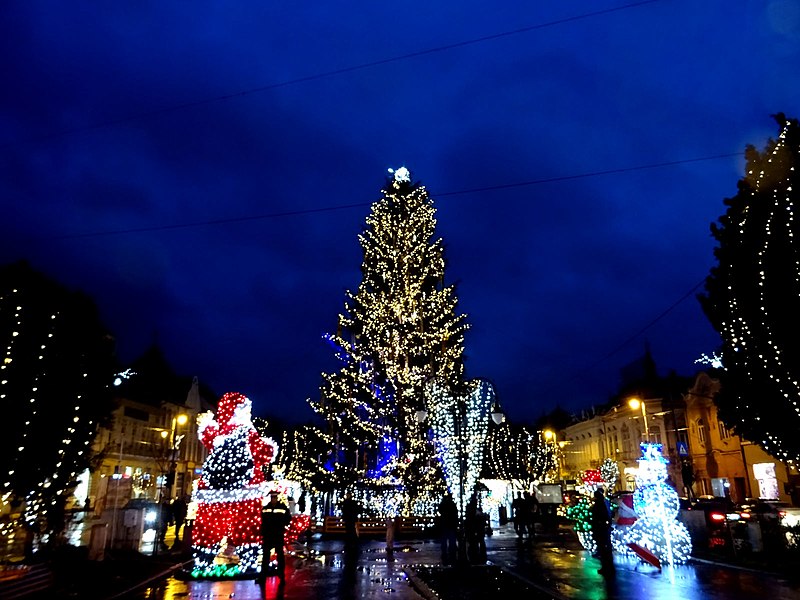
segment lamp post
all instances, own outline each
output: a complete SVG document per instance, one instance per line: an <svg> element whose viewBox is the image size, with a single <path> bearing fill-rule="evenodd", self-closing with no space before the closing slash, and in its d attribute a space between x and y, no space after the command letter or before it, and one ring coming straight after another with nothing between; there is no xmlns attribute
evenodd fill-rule
<svg viewBox="0 0 800 600"><path fill-rule="evenodd" d="M557 481L561 481L562 468L561 461L561 454L559 451L562 445L557 440L557 434L554 430L547 429L542 432L545 442L553 444L553 449L556 461Z"/></svg>
<svg viewBox="0 0 800 600"><path fill-rule="evenodd" d="M170 498L173 497L174 487L176 480L176 474L177 456L180 445L184 435L177 436L177 427L185 425L188 420L188 416L182 413L172 418L172 422L170 436L170 457L169 470L167 476L167 491ZM162 435L167 433L163 431Z"/></svg>
<svg viewBox="0 0 800 600"><path fill-rule="evenodd" d="M644 426L644 441L649 443L650 439L649 431L646 412L646 408L645 401L635 397L628 400L628 404L633 410L637 410L641 408L641 410Z"/></svg>

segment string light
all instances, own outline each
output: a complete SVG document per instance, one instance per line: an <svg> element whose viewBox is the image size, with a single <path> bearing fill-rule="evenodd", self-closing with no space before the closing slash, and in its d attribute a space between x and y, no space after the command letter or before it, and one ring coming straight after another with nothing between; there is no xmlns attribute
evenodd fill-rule
<svg viewBox="0 0 800 600"><path fill-rule="evenodd" d="M673 565L685 563L691 552L691 538L685 526L677 520L679 509L679 500L677 492L665 482L667 478L667 459L662 455L662 444L642 443L633 502L638 518L631 526L615 528L612 538L615 550L622 553L631 554L627 544L634 543L650 551L664 564Z"/></svg>
<svg viewBox="0 0 800 600"><path fill-rule="evenodd" d="M711 229L720 246L714 252L720 264L713 269L706 286L707 294L703 301L704 310L724 341L723 352L727 383L720 398L720 407L728 422L735 423L741 434L759 443L771 455L791 463L800 458L800 446L796 434L800 421L800 386L796 372L800 350L795 326L796 300L800 294L800 258L794 237L795 190L799 184L796 166L800 157L800 124L777 114L780 132L777 140L770 140L762 153L748 147L746 175L740 182L737 196L726 200L728 210ZM721 366L720 356L712 361Z"/></svg>
<svg viewBox="0 0 800 600"><path fill-rule="evenodd" d="M278 452L278 445L270 438L259 435L252 421L251 402L244 394L227 393L219 400L216 416L206 412L198 418L198 437L211 453L203 464L202 474L194 494L197 510L192 539L194 562L193 577L219 576L225 577L256 573L260 568L261 537L260 533L261 509L270 487L265 480L263 468L272 462Z"/></svg>
<svg viewBox="0 0 800 600"><path fill-rule="evenodd" d="M433 444L416 419L426 380L437 377L456 389L463 379L464 332L468 329L465 315L456 314L457 300L454 287L443 285L445 263L442 239L435 239L435 209L425 187L414 182L407 168L394 169L381 198L372 204L364 230L358 237L363 252L362 279L355 293L348 290L336 333L325 336L341 363L339 371L324 373L319 400L308 400L311 406L326 422L325 436L319 430L318 440L329 444L326 457L330 486L370 488L364 503L374 505L377 498L403 514L434 514L443 490L441 470L433 459ZM300 477L311 481L317 457L300 451L297 458L309 464ZM391 494L384 494L387 485L396 487ZM397 502L398 492L403 499L400 507Z"/></svg>

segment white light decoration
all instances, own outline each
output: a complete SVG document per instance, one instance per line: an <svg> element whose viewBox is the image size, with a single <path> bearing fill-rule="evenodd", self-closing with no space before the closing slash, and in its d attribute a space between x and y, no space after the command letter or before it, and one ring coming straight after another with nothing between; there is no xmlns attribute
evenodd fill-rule
<svg viewBox="0 0 800 600"><path fill-rule="evenodd" d="M430 408L431 424L434 436L434 444L436 456L441 462L447 486L459 510L460 517L463 518L465 509L480 475L491 408L494 401L494 390L489 382L482 380L474 380L468 383L472 389L465 397L455 396L445 384L438 380L431 380L426 387L427 404Z"/></svg>
<svg viewBox="0 0 800 600"><path fill-rule="evenodd" d="M393 169L388 169L389 173L393 174L394 181L398 183L408 183L411 179L410 172L407 168L403 166L395 170Z"/></svg>
<svg viewBox="0 0 800 600"><path fill-rule="evenodd" d="M628 527L615 528L612 538L615 550L624 553L630 553L627 544L634 543L650 551L663 563L671 566L685 563L691 552L691 538L685 526L677 520L679 508L679 501L677 492L665 482L667 475L667 459L662 455L662 444L641 443L642 453L636 478L636 489L634 493L634 508L638 516L637 520Z"/></svg>
<svg viewBox="0 0 800 600"><path fill-rule="evenodd" d="M393 174L380 199L373 203L359 240L363 252L362 279L356 291L347 291L344 313L339 314L336 332L326 336L341 364L336 372L324 373L319 398L308 400L311 406L327 423L311 435L328 446L324 454L309 456L300 447L297 454L306 464L302 471L292 466L296 479L318 480L322 465L329 484L340 488L396 486L405 496L401 513L434 516L444 485L435 464L427 424L417 420L426 380L439 377L452 386L463 383L464 334L468 328L465 315L457 313L456 288L444 284L445 267L443 241L435 237L436 224L434 203L424 186L412 183L410 173L405 167L388 171ZM391 452L382 451L386 438L395 442Z"/></svg>
<svg viewBox="0 0 800 600"><path fill-rule="evenodd" d="M797 334L796 317L800 295L800 251L794 238L794 214L800 156L800 122L775 114L780 130L779 138L769 141L762 153L749 146L745 155L747 162L746 175L740 180L736 196L725 200L728 210L711 229L720 245L713 252L720 262L713 269L706 283L707 295L701 298L705 312L722 338L727 391L722 401L739 433L759 443L770 454L789 463L800 458L800 446L796 433L800 424L800 386L798 372L800 341Z"/></svg>

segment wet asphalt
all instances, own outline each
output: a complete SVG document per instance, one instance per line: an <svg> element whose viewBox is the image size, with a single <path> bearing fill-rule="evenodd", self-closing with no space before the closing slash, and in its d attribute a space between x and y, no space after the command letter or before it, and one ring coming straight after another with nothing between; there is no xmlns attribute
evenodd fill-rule
<svg viewBox="0 0 800 600"><path fill-rule="evenodd" d="M615 556L616 572L612 577L598 574L599 562L579 546L570 530L541 534L531 543L519 543L511 526L503 526L487 538L487 560L486 565L442 566L438 542L419 540L396 540L391 553L387 553L385 540L363 540L356 551L346 551L341 540L314 539L308 545L296 544L287 558L285 584L273 576L260 586L252 580L224 581L188 581L178 571L112 597L120 600L139 599L158 600L373 599L378 598L400 600L503 597L552 598L559 600L647 599L672 600L740 600L758 598L773 600L795 600L800 598L800 567L795 578L777 575L768 571L742 569L705 561L659 570L630 558Z"/></svg>

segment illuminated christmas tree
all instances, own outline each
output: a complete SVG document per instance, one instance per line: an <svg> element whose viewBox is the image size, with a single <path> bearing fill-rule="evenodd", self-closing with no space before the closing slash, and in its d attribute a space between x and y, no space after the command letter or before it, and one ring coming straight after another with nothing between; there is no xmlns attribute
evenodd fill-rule
<svg viewBox="0 0 800 600"><path fill-rule="evenodd" d="M436 377L457 393L463 393L463 336L467 326L464 315L456 314L457 300L454 287L444 285L444 262L442 240L434 238L436 221L433 203L425 188L412 180L408 169L400 168L388 180L381 199L374 203L359 240L363 251L362 280L356 292L347 292L344 313L339 315L337 333L328 337L343 365L338 371L324 375L320 401L311 402L313 408L325 418L334 447L328 459L333 478L346 485L363 478L365 473L377 474L380 478L396 476L411 503L442 478L432 460L432 446L415 416L422 406L424 381Z"/></svg>
<svg viewBox="0 0 800 600"><path fill-rule="evenodd" d="M728 210L711 229L718 245L714 252L717 262L706 282L706 293L700 299L705 313L722 338L722 361L726 371L721 374L722 388L716 399L722 420L775 456L791 461L800 459L800 358L800 249L794 235L794 203L800 192L800 123L776 114L780 130L777 140L770 140L762 153L750 146L746 150L746 175L739 181L737 195L724 201Z"/></svg>
<svg viewBox="0 0 800 600"><path fill-rule="evenodd" d="M665 482L667 478L667 460L662 453L662 444L641 443L642 453L636 478L636 489L634 493L634 510L639 518L629 527L615 529L612 540L615 550L626 553L630 553L627 544L632 543L647 549L659 559L662 564L672 565L685 563L691 551L691 538L685 526L677 520L679 509L679 498L677 492Z"/></svg>

